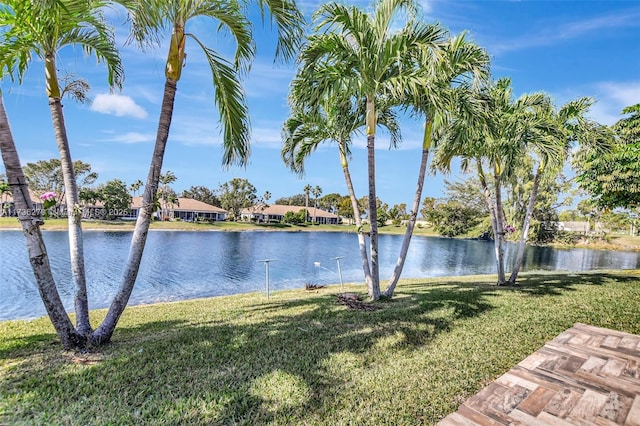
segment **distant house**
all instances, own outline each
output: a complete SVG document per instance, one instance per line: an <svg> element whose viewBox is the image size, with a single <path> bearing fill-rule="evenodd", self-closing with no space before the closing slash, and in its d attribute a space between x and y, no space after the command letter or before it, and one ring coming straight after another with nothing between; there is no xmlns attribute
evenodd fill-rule
<svg viewBox="0 0 640 426"><path fill-rule="evenodd" d="M558 222L558 229L562 231L566 231L571 232L586 234L590 231L590 226L589 222L585 221L565 221L563 222Z"/></svg>
<svg viewBox="0 0 640 426"><path fill-rule="evenodd" d="M222 221L226 220L228 212L220 208L197 200L186 198L178 198L178 203L169 207L168 213L171 220L179 220L192 222L201 220L208 221ZM132 197L131 210L130 215L122 218L125 219L133 219L137 218L140 209L142 205L142 196Z"/></svg>
<svg viewBox="0 0 640 426"><path fill-rule="evenodd" d="M592 233L605 233L609 231L604 228L603 223L597 222L592 229L590 222L586 221L566 221L562 222L558 222L558 230L582 234L586 235Z"/></svg>
<svg viewBox="0 0 640 426"><path fill-rule="evenodd" d="M0 199L0 216L18 217L13 196L10 192L5 192ZM30 212L27 213L31 215L41 214L43 210L43 205L42 201L37 194L30 190L29 189L29 193L32 203L30 207Z"/></svg>
<svg viewBox="0 0 640 426"><path fill-rule="evenodd" d="M315 223L322 224L338 224L340 220L339 221L339 216L316 207L315 209L309 208L308 215L311 217L311 221L315 221Z"/></svg>
<svg viewBox="0 0 640 426"><path fill-rule="evenodd" d="M258 208L251 208L242 210L241 217L245 220L252 220L260 222L281 222L287 212L297 213L302 210L307 210L306 219L307 222L314 222L320 224L339 224L339 217L336 215L318 208L315 209L315 218L314 215L314 209L312 208L307 209L303 206L279 205L275 204L269 206Z"/></svg>
<svg viewBox="0 0 640 426"><path fill-rule="evenodd" d="M174 205L169 208L169 218L185 221L196 221L200 220L209 221L224 221L227 217L227 211L200 201L186 198L178 198L179 205ZM110 212L106 211L103 203L99 201L92 204L82 206L82 219L105 219L110 216L119 218L125 220L133 220L137 219L142 203L142 197L132 197L130 210L121 210ZM17 216L14 200L10 193L5 193L0 199L0 216ZM43 204L38 195L30 191L32 214L42 214ZM52 217L66 217L66 205L62 203L53 208L56 211L52 213Z"/></svg>
<svg viewBox="0 0 640 426"><path fill-rule="evenodd" d="M260 203L255 205L248 208L242 209L240 213L240 219L245 221L260 222L266 222L263 212L269 205L262 203Z"/></svg>

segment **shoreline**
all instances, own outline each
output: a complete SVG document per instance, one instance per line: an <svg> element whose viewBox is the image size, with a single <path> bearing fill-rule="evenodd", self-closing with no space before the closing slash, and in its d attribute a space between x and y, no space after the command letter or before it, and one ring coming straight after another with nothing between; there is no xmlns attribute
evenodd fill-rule
<svg viewBox="0 0 640 426"><path fill-rule="evenodd" d="M288 300L303 297L320 297L344 292L355 293L365 299L367 298L367 290L365 282L345 282L342 286L338 283L326 284L316 289L308 290L303 287L274 290L269 291L269 299L265 298L264 291L259 290L227 294L202 296L191 298L181 298L170 300L162 300L138 303L127 303L126 309L134 309L157 308L162 309L167 305L174 305L215 302L223 299L238 300L250 299L259 300L266 304L279 300ZM427 277L419 278L415 277L401 278L400 283L415 283L419 282L425 285L438 285L444 282L458 281L470 284L498 288L494 283L495 273L488 274L456 275L437 277ZM596 269L587 271L543 270L527 271L521 273L520 277L536 277L540 279L549 275L563 275L567 277L599 275L640 276L640 269ZM10 322L17 322L28 323L41 320L50 321L48 316L45 312L43 315L25 318L0 319L0 325ZM111 302L105 306L90 308L92 315L105 314ZM502 287L506 289L518 289L521 285ZM74 314L74 309L68 309L67 314Z"/></svg>
<svg viewBox="0 0 640 426"><path fill-rule="evenodd" d="M355 233L355 225L294 225L272 224L258 224L243 222L220 222L204 223L182 222L152 222L149 231L190 232L330 232ZM590 239L588 243L580 242L574 244L554 243L544 244L535 246L564 250L578 248L611 251L624 251L635 252L640 251L640 236L633 237L628 235L615 235L609 237L609 241L597 240ZM100 221L83 221L83 231L92 232L133 232L135 225L135 221L120 222ZM50 232L58 232L67 231L68 227L66 219L48 219L51 223L42 225L40 230ZM406 227L400 226L387 225L379 228L379 234L390 235L404 235ZM11 223L13 218L0 218L0 231L22 231L21 227ZM421 228L415 227L413 235L417 236L445 238L436 233L430 228Z"/></svg>

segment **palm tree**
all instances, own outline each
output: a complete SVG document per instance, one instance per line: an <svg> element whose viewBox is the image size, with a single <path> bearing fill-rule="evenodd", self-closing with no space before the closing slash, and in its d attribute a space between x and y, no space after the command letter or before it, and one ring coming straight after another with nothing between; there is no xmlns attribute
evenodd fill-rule
<svg viewBox="0 0 640 426"><path fill-rule="evenodd" d="M143 187L144 184L141 179L140 181L139 179L137 180L129 186L130 191L132 191L133 195L133 196L137 196L137 192Z"/></svg>
<svg viewBox="0 0 640 426"><path fill-rule="evenodd" d="M223 137L223 165L245 164L250 153L249 140L249 118L244 95L239 78L241 73L247 70L254 53L254 43L251 31L251 25L246 16L245 4L236 0L215 1L211 0L190 1L186 0L129 0L127 4L130 12L134 39L143 44L157 41L160 32L170 27L171 35L165 70L165 86L156 140L140 209L121 285L103 323L94 334L94 340L98 343L109 341L118 320L125 308L134 286L142 256L150 223L171 122L177 85L185 65L185 46L188 39L193 41L202 49L210 66L215 94L215 102L219 111ZM289 0L258 0L261 10L269 9L278 29L279 38L275 56L288 60L294 56L302 36L303 17L293 2ZM219 27L227 30L237 44L233 61L227 60L214 50L208 47L192 33L187 31L187 26L191 20L208 18L218 22Z"/></svg>
<svg viewBox="0 0 640 426"><path fill-rule="evenodd" d="M571 101L556 110L551 100L547 97L534 111L538 119L536 126L531 130L535 133L529 150L529 156L537 165L525 214L514 264L508 283L514 285L523 263L528 233L540 182L544 178L548 176L557 177L568 159L573 143L577 141L582 145L594 149L599 152L607 149L607 137L601 132L602 127L584 117L594 102L593 98L584 97Z"/></svg>
<svg viewBox="0 0 640 426"><path fill-rule="evenodd" d="M6 0L0 7L0 24L4 29L1 38L0 63L13 76L21 81L34 55L44 63L45 73L45 88L49 103L55 135L60 157L65 189L69 226L69 238L72 273L76 291L75 298L76 327L81 334L86 335L92 331L89 319L84 260L80 202L68 140L61 100L65 92L61 87L58 77L56 59L59 52L67 46L80 45L84 52L95 55L98 60L107 65L109 86L120 88L123 80L123 71L111 28L107 26L100 10L109 3L104 0L40 0L36 1ZM77 95L79 100L84 100L84 90L69 90L68 94Z"/></svg>
<svg viewBox="0 0 640 426"><path fill-rule="evenodd" d="M481 188L491 215L494 238L498 285L506 285L504 258L505 252L504 248L506 224L502 198L502 187L504 183L523 160L527 147L532 141L538 118L534 112L535 108L545 103L545 95L539 93L530 95L526 93L514 102L509 79L502 79L484 88L476 95L482 100L469 110L458 108L439 148L434 161L439 168L448 170L453 157L458 156L463 158L462 165L465 170L474 162L480 180ZM491 168L493 180L489 182L484 171L485 163Z"/></svg>
<svg viewBox="0 0 640 426"><path fill-rule="evenodd" d="M313 222L315 223L317 222L316 215L317 204L318 198L322 193L322 189L317 184L311 191L314 197L314 207Z"/></svg>
<svg viewBox="0 0 640 426"><path fill-rule="evenodd" d="M13 196L15 208L25 236L29 258L35 276L38 289L50 319L64 348L73 348L84 344L85 337L77 332L65 310L59 295L52 273L40 226L43 222L40 218L32 215L33 206L26 181L15 145L0 91L0 149L10 188Z"/></svg>
<svg viewBox="0 0 640 426"><path fill-rule="evenodd" d="M161 220L166 220L169 216L169 206L172 205L179 204L177 195L170 185L177 180L176 174L169 170L159 176L159 180L160 186L157 194L159 199L162 200L160 213L161 215Z"/></svg>
<svg viewBox="0 0 640 426"><path fill-rule="evenodd" d="M349 95L366 102L366 118L365 122L367 142L369 218L370 226L371 272L372 282L368 289L370 298L375 301L380 295L378 256L378 231L376 206L375 147L377 107L376 101L380 98L397 98L403 94L406 82L413 76L414 67L406 65L414 62L424 51L438 46L442 41L444 32L438 25L430 25L414 20L417 9L415 0L381 0L370 15L356 7L332 2L324 5L314 14L315 32L309 39L300 56L301 67L299 72L302 77L308 76L310 81L319 67L327 69L326 78L309 87L306 95L308 104L313 104L325 96L331 97L345 91ZM401 29L394 31L397 22L393 19L408 16L406 23Z"/></svg>
<svg viewBox="0 0 640 426"><path fill-rule="evenodd" d="M401 275L420 207L422 191L425 177L427 162L433 139L433 127L436 120L441 120L455 104L458 93L467 90L466 85L471 82L477 84L488 76L489 66L489 57L485 50L466 40L466 33L462 34L449 40L438 54L429 53L422 58L421 65L417 71L423 75L413 81L415 85L410 85L407 90L407 107L412 108L415 114L424 115L425 119L421 161L418 174L417 186L404 237L399 256L387 287L383 293L385 297L391 298Z"/></svg>
<svg viewBox="0 0 640 426"><path fill-rule="evenodd" d="M304 175L304 162L319 145L324 142L335 142L338 147L339 156L350 200L356 227L359 249L365 282L368 288L372 287L369 260L358 199L355 193L349 169L349 162L351 154L350 148L353 134L358 132L365 124L366 103L362 102L355 102L351 99L326 98L313 108L304 105L303 97L306 92L306 87L309 83L308 78L298 76L294 80L289 98L293 108L292 115L288 118L283 127L283 136L284 144L281 152L284 163L293 171L301 175ZM401 138L399 127L395 114L389 109L379 108L378 112L377 125L386 127L390 133L392 146L396 146Z"/></svg>
<svg viewBox="0 0 640 426"><path fill-rule="evenodd" d="M312 186L309 184L308 184L303 188L303 192L305 196L305 211L307 212L306 214L308 215L309 198L310 192L311 194Z"/></svg>

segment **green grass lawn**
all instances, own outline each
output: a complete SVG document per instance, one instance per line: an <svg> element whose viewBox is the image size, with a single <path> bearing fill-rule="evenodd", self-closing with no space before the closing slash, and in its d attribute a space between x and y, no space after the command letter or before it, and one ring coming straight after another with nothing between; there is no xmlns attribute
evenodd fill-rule
<svg viewBox="0 0 640 426"><path fill-rule="evenodd" d="M575 274L525 274L517 288L495 288L493 276L402 281L392 302L380 302L381 309L374 311L353 310L336 302L337 285L311 292L303 290L276 292L268 302L260 293L127 308L110 345L96 352L77 354L62 351L47 319L0 322L0 424L282 424L371 425L434 424L470 396L576 322L640 334L640 271ZM104 314L104 310L93 312L94 325ZM363 287L352 285L348 291L363 292Z"/></svg>
<svg viewBox="0 0 640 426"><path fill-rule="evenodd" d="M160 222L155 220L151 225L151 229L164 230L205 231L245 231L252 230L275 231L322 231L345 232L355 232L355 225L293 225L276 223L268 224L258 224L246 222L227 222L199 223L175 221ZM114 230L133 231L136 221L126 221L116 220L112 221L102 220L82 220L84 230ZM68 226L67 219L46 219L42 230L66 230ZM20 229L20 225L15 217L0 217L0 229ZM404 234L406 226L397 226L389 225L378 229L380 233L397 234ZM413 234L429 236L438 235L429 227L416 227Z"/></svg>

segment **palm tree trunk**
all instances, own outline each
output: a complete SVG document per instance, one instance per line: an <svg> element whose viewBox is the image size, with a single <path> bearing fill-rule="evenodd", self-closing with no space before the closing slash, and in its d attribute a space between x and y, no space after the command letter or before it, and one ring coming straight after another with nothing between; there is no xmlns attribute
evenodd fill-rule
<svg viewBox="0 0 640 426"><path fill-rule="evenodd" d="M426 167L431 143L432 121L428 118L425 128L425 132L423 140L423 147L417 185L409 220L398 259L387 288L383 293L385 297L391 298L401 275L408 251L420 206L421 197L426 171Z"/></svg>
<svg viewBox="0 0 640 426"><path fill-rule="evenodd" d="M495 194L496 212L497 216L496 221L496 228L497 234L495 237L495 244L497 264L498 286L502 286L507 285L505 273L504 257L505 253L504 246L504 237L505 233L504 228L505 219L501 193L501 176L497 172L494 176Z"/></svg>
<svg viewBox="0 0 640 426"><path fill-rule="evenodd" d="M360 211L357 198L354 190L346 156L344 144L339 142L340 157L346 183L352 206L355 221L357 229L357 234L359 249L365 281L367 288L372 288L372 281L366 244L364 232L362 229L362 220L360 215Z"/></svg>
<svg viewBox="0 0 640 426"><path fill-rule="evenodd" d="M65 194L67 207L70 259L75 291L74 301L76 318L76 327L78 332L84 335L90 334L92 330L90 324L84 259L82 225L81 226L82 212L80 206L77 185L71 157L61 103L59 98L49 98L51 116L61 161L61 167L65 189Z"/></svg>
<svg viewBox="0 0 640 426"><path fill-rule="evenodd" d="M45 57L45 70L46 92L49 99L50 111L61 163L67 208L70 259L75 291L74 303L75 307L77 331L84 335L88 335L92 331L89 318L83 246L83 239L81 223L82 213L80 208L78 192L69 146L62 108L60 100L61 96L57 74L55 57L48 53Z"/></svg>
<svg viewBox="0 0 640 426"><path fill-rule="evenodd" d="M39 292L51 321L62 344L65 349L84 347L86 340L85 336L77 332L65 310L56 287L45 246L40 229L41 218L35 215L26 180L21 167L20 160L15 145L2 99L0 94L0 149L8 181L14 200L15 208L25 236L29 258Z"/></svg>
<svg viewBox="0 0 640 426"><path fill-rule="evenodd" d="M514 266L508 281L510 285L514 285L520 270L523 264L527 238L534 207L537 196L541 174L544 169L544 165L540 164L534 179L533 185L523 223L522 232L519 242Z"/></svg>
<svg viewBox="0 0 640 426"><path fill-rule="evenodd" d="M94 343L99 344L105 343L110 340L118 321L128 302L136 280L146 241L154 207L154 200L156 196L162 167L163 159L171 123L177 83L167 77L166 81L156 140L143 197L130 247L129 256L124 271L121 285L113 301L103 322L94 333L92 339Z"/></svg>
<svg viewBox="0 0 640 426"><path fill-rule="evenodd" d="M369 205L370 239L371 263L371 273L372 281L368 291L371 300L378 300L380 296L379 269L378 258L378 235L377 212L376 182L375 179L375 138L376 118L375 103L373 97L367 97L367 114L366 118L367 138L368 167Z"/></svg>
<svg viewBox="0 0 640 426"><path fill-rule="evenodd" d="M500 251L501 247L498 235L500 231L498 224L499 220L496 205L491 195L491 192L487 184L486 179L481 163L478 159L476 162L477 166L478 175L481 185L484 197L490 212L493 234L494 232L494 244L497 273L500 278L501 260ZM498 280L498 285L501 285L499 278ZM503 273L503 280L504 278L504 270L502 267Z"/></svg>

